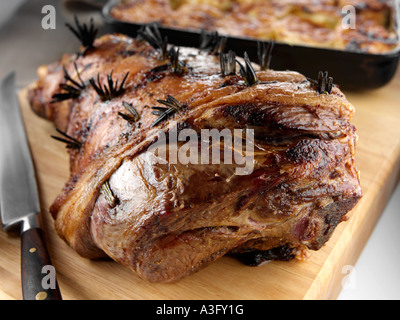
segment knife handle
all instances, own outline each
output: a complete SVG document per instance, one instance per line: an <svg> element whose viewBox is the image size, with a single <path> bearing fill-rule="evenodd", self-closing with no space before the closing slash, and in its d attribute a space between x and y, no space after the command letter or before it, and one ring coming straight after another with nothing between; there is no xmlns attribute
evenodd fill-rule
<svg viewBox="0 0 400 320"><path fill-rule="evenodd" d="M32 228L22 232L21 237L21 274L23 299L26 300L62 300L58 284L56 279L55 270L51 263L45 242L42 229L38 228Z"/></svg>

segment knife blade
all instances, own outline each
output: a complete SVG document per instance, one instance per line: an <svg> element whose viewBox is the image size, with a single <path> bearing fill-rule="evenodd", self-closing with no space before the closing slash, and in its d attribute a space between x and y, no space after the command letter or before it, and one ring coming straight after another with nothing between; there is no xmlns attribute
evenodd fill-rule
<svg viewBox="0 0 400 320"><path fill-rule="evenodd" d="M53 267L47 250L41 225L39 197L34 168L16 93L16 75L13 71L0 82L0 213L3 230L13 230L19 227L21 234L21 275L22 295L24 300L62 300L61 295Z"/></svg>

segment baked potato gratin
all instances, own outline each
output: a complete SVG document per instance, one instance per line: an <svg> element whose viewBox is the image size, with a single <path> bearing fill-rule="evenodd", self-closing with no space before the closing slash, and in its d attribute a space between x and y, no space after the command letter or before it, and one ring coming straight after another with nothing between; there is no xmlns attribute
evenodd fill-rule
<svg viewBox="0 0 400 320"><path fill-rule="evenodd" d="M181 29L218 31L222 35L251 38L263 40L275 40L279 42L295 45L303 45L334 49L375 53L384 53L395 49L399 43L395 27L394 0L244 0L123 0L111 9L111 15L117 20L134 23L145 23L158 22L161 26Z"/></svg>

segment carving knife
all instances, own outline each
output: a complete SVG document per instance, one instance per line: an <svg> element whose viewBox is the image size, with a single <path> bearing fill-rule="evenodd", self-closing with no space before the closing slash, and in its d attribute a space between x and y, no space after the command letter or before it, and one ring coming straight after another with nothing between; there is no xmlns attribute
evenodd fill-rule
<svg viewBox="0 0 400 320"><path fill-rule="evenodd" d="M55 270L51 263L44 239L40 221L40 209L38 193L34 169L16 94L15 73L11 73L0 82L0 213L3 230L20 229L21 237L21 274L22 294L23 300L63 300L55 276Z"/></svg>

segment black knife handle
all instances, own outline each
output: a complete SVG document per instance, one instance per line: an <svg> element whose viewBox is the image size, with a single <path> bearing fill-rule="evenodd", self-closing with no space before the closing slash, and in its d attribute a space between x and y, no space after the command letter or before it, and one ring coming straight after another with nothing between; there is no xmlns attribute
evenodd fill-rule
<svg viewBox="0 0 400 320"><path fill-rule="evenodd" d="M43 232L40 228L31 228L21 233L21 275L23 300L62 300L61 294L59 288L56 278L55 269L52 265L50 259L44 239Z"/></svg>

